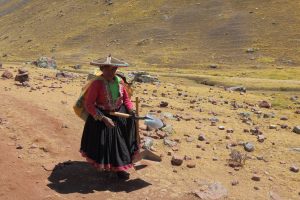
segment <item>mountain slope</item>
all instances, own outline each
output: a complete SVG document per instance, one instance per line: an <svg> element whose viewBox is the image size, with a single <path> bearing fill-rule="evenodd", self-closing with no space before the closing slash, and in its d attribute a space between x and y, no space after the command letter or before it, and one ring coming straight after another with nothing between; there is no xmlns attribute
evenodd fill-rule
<svg viewBox="0 0 300 200"><path fill-rule="evenodd" d="M163 0L147 1L137 0L133 1L115 0L112 5L108 5L104 0L82 1L78 0L66 1L35 0L28 1L7 14L0 17L0 53L5 56L2 60L30 60L42 55L53 56L65 62L85 62L91 58L99 57L111 52L115 56L128 59L133 64L153 64L180 67L205 65L209 63L217 63L225 65L239 64L246 65L268 65L272 64L281 65L298 65L300 61L298 57L300 40L299 28L300 16L300 3L296 1L288 1L270 0L261 2L257 0L234 1L210 0L191 0L187 1L177 0L169 1ZM11 8L5 0L0 6L2 11ZM246 53L247 48L254 48L255 53ZM19 5L21 1L12 1Z"/></svg>

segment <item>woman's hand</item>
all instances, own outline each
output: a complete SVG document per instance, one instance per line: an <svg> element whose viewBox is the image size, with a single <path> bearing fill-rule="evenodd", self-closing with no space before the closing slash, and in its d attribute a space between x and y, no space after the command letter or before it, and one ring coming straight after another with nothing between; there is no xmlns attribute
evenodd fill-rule
<svg viewBox="0 0 300 200"><path fill-rule="evenodd" d="M113 121L111 121L113 120L107 117L103 117L102 121L103 121L108 128L112 128L116 126L115 125Z"/></svg>

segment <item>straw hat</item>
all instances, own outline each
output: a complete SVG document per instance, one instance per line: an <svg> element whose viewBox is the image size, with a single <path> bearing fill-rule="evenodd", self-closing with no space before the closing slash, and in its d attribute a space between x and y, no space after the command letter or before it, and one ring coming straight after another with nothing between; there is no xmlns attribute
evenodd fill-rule
<svg viewBox="0 0 300 200"><path fill-rule="evenodd" d="M100 66L105 66L122 67L128 67L129 65L129 64L125 62L111 56L111 54L109 54L107 58L95 60L89 63L92 65L102 67Z"/></svg>

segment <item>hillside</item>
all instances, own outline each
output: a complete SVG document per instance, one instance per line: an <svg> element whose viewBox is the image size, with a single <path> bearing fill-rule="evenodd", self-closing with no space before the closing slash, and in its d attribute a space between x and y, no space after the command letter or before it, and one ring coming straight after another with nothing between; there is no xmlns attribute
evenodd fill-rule
<svg viewBox="0 0 300 200"><path fill-rule="evenodd" d="M299 54L300 37L299 33L300 15L300 2L274 0L270 1L248 0L242 1L234 0L230 1L214 0L174 0L170 1L162 0L149 1L137 0L114 0L110 6L103 0L79 1L40 0L28 1L0 1L0 53L2 62L7 61L23 61L35 59L40 55L54 56L63 63L68 62L87 62L92 58L103 56L110 52L121 58L125 58L131 63L137 65L152 65L178 67L202 66L214 63L223 65L246 66L266 66L272 65L298 66L300 62ZM254 53L245 52L250 48L254 48Z"/></svg>

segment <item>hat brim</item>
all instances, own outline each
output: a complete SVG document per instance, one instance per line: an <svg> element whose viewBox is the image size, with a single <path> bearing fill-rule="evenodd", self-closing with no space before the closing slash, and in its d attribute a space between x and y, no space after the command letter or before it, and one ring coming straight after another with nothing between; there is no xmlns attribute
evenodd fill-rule
<svg viewBox="0 0 300 200"><path fill-rule="evenodd" d="M96 61L92 61L91 60L90 65L102 67L102 66L106 66L119 67L127 67L130 66L126 63L112 63L110 64L106 63L101 63Z"/></svg>

